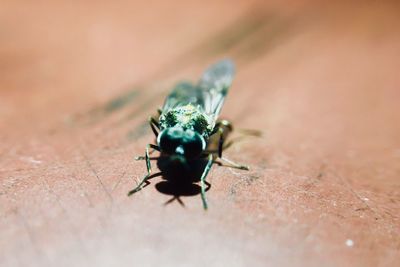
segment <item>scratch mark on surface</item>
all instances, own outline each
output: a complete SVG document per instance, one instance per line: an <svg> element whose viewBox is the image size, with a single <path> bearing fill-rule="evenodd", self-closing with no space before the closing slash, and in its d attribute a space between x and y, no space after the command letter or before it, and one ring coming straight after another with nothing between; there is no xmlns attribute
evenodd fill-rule
<svg viewBox="0 0 400 267"><path fill-rule="evenodd" d="M113 198L103 182L96 171L91 164L89 160L83 151L80 148L81 155L83 156L88 167L91 171L92 173L96 178L101 187L109 199L111 203L112 201L113 203Z"/></svg>
<svg viewBox="0 0 400 267"><path fill-rule="evenodd" d="M370 211L374 214L375 220L382 219L382 217L377 211L370 207L370 206L366 200L362 197L355 191L353 189L346 179L342 178L340 175L336 175L336 176L348 189L362 204Z"/></svg>
<svg viewBox="0 0 400 267"><path fill-rule="evenodd" d="M20 221L27 234L29 241L31 244L35 253L38 257L39 258L46 261L44 253L40 250L35 239L33 232L29 225L27 221L20 211L19 211L17 207L14 211L16 215L16 216Z"/></svg>
<svg viewBox="0 0 400 267"><path fill-rule="evenodd" d="M45 187L48 193L54 197L58 205L67 219L67 222L71 230L73 237L74 235L81 248L80 250L85 257L88 258L88 255L87 250L80 236L79 236L77 228L75 227L69 214L62 203L58 194L52 190L48 182L44 177L43 179L44 187Z"/></svg>
<svg viewBox="0 0 400 267"><path fill-rule="evenodd" d="M80 195L84 197L85 197L86 201L87 200L90 207L94 207L94 205L87 192L82 186L80 183L77 183L77 185L79 188L81 192ZM74 177L73 179L75 179Z"/></svg>
<svg viewBox="0 0 400 267"><path fill-rule="evenodd" d="M121 182L127 171L126 172L127 167L127 165L124 169L123 173L122 174L119 178L114 185L111 190L111 192L115 192L113 191L118 187Z"/></svg>

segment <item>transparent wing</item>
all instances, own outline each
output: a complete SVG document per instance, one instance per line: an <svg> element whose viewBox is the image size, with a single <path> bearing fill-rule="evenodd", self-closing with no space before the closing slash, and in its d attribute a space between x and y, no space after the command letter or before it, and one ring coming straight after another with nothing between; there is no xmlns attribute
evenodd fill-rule
<svg viewBox="0 0 400 267"><path fill-rule="evenodd" d="M203 111L204 105L203 97L200 89L196 86L189 82L185 81L177 84L173 89L166 99L162 109L163 112L167 112L169 110L177 107L184 106L191 104L198 107Z"/></svg>
<svg viewBox="0 0 400 267"><path fill-rule="evenodd" d="M220 113L224 100L229 89L232 83L235 69L232 61L227 59L222 60L211 66L205 71L198 84L198 86L201 90L202 100L204 107L204 111L215 121Z"/></svg>
<svg viewBox="0 0 400 267"><path fill-rule="evenodd" d="M223 104L223 102L230 86L231 86L234 74L234 65L232 61L228 60L221 60L207 69L196 86L189 82L184 82L178 83L167 97L163 106L162 111L163 113L177 107L185 106L191 104L196 107L202 112L206 113L210 119L210 123L214 124L219 114Z"/></svg>

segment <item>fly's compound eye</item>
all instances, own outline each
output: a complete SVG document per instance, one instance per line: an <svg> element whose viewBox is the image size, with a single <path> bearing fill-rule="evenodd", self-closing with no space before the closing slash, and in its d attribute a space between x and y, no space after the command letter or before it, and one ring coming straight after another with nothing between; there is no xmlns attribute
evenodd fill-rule
<svg viewBox="0 0 400 267"><path fill-rule="evenodd" d="M161 132L158 139L158 143L162 151L168 154L179 154L183 155L187 158L195 158L199 156L205 148L206 144L204 138L199 134L191 130L186 130L186 131L181 128L175 127L169 128Z"/></svg>
<svg viewBox="0 0 400 267"><path fill-rule="evenodd" d="M191 140L185 143L184 142L183 148L184 146L184 153L185 157L190 158L195 158L201 154L203 150L203 148L201 140L197 140L197 139L195 140Z"/></svg>
<svg viewBox="0 0 400 267"><path fill-rule="evenodd" d="M171 154L175 153L176 148L180 145L182 144L182 140L184 133L183 129L174 127L175 128L169 128L161 132L159 136L158 143L162 151Z"/></svg>
<svg viewBox="0 0 400 267"><path fill-rule="evenodd" d="M183 144L182 143L183 146L185 157L190 158L195 158L201 155L201 154L205 148L205 142L203 137L197 133L196 133L192 131L186 131L185 138Z"/></svg>

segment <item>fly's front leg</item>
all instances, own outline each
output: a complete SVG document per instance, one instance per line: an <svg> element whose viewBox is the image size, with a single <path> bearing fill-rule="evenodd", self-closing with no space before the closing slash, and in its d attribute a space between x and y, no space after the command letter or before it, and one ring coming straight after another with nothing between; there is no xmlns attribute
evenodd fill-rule
<svg viewBox="0 0 400 267"><path fill-rule="evenodd" d="M151 128L157 139L159 133L158 131L160 130L159 123L154 117L149 117L149 119L148 120ZM149 155L153 153L155 150L160 151L158 147L154 145L150 144L150 145L152 149L149 153ZM137 156L136 155L135 160L143 160L146 158L143 156Z"/></svg>
<svg viewBox="0 0 400 267"><path fill-rule="evenodd" d="M148 154L151 155L153 153L155 152L153 151L159 151L160 153L160 148L156 145L152 144L148 144L148 146L153 150L150 150ZM136 155L135 160L146 160L146 156L137 156ZM152 159L154 159L153 157ZM150 158L149 159L150 161Z"/></svg>
<svg viewBox="0 0 400 267"><path fill-rule="evenodd" d="M147 169L147 173L139 184L132 190L128 193L128 197L129 196L141 190L144 184L146 183L150 176L152 171L151 168L151 164L149 156L149 149L151 148L158 149L158 147L154 145L150 144L149 143L146 147L145 153L146 165Z"/></svg>
<svg viewBox="0 0 400 267"><path fill-rule="evenodd" d="M212 166L213 162L213 158L212 154L209 154L208 157L208 162L204 170L200 179L201 187L201 197L204 209L207 210L208 206L205 194L207 190L206 185L208 184L209 187L209 185L206 181L206 178Z"/></svg>
<svg viewBox="0 0 400 267"><path fill-rule="evenodd" d="M149 121L148 119L151 128L157 139L159 132L160 128L159 123L154 117L149 117Z"/></svg>

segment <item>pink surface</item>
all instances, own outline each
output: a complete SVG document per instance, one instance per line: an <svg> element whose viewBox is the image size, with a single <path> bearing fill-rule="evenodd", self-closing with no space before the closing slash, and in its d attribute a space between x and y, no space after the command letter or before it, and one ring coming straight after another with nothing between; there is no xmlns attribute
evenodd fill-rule
<svg viewBox="0 0 400 267"><path fill-rule="evenodd" d="M400 78L399 5L394 2L333 4L320 1L281 4L250 1L225 1L203 4L194 1L154 2L55 3L51 2L24 4L14 1L2 2L0 10L0 189L0 266L368 266L398 266L400 262L400 163ZM209 179L212 186L208 193L209 211L203 211L199 195L181 197L184 207L176 201L163 205L172 197L156 190L161 178L154 178L144 190L128 198L126 194L146 172L144 162L133 161L154 138L145 120L155 112L174 83L183 79L196 80L207 65L225 56L231 57L237 64L237 75L222 112L238 128L258 129L264 132L263 138L247 138L226 150L226 157L251 166L249 172L213 166Z"/></svg>

